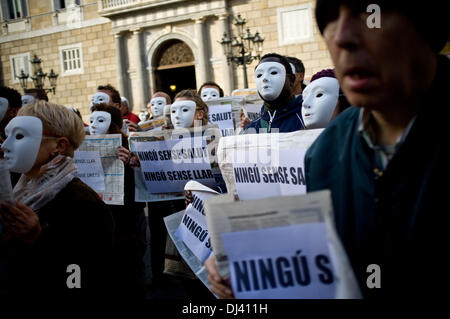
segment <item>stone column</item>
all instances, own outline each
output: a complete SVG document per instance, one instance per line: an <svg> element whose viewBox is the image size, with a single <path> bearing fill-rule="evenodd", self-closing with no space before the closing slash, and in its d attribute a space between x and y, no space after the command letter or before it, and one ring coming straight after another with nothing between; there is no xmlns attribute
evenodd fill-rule
<svg viewBox="0 0 450 319"><path fill-rule="evenodd" d="M142 36L142 29L137 29L133 31L133 35L135 46L136 70L137 78L138 86L137 84L138 90L138 96L137 103L134 103L134 112L138 112L141 109L145 108L146 101L148 94L147 95L148 88L147 81L145 75L146 74L145 67L144 56L145 58L145 49L143 45Z"/></svg>
<svg viewBox="0 0 450 319"><path fill-rule="evenodd" d="M218 84L222 86L225 95L231 95L231 93L234 89L234 72L232 64L227 62L226 56L222 52L221 57L223 77L223 83ZM229 13L221 13L223 14L217 15L219 19L220 23L220 40L225 32L228 36L231 37L230 28L229 17ZM223 48L220 49L223 50Z"/></svg>
<svg viewBox="0 0 450 319"><path fill-rule="evenodd" d="M195 23L195 33L197 41L198 51L198 57L199 61L197 61L198 68L197 77L197 84L200 85L209 80L209 76L210 72L209 73L210 64L208 58L205 33L205 26L204 28L205 17L200 17L202 18L194 19Z"/></svg>
<svg viewBox="0 0 450 319"><path fill-rule="evenodd" d="M116 61L117 69L118 89L120 93L122 96L126 96L128 93L127 89L125 75L126 77L125 67L125 63L123 54L122 39L122 34L120 33L115 33L114 35L115 41Z"/></svg>

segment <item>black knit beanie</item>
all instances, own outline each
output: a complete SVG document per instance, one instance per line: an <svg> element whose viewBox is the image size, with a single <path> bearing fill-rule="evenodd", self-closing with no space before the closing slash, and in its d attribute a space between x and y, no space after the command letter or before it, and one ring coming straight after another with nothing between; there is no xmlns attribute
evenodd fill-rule
<svg viewBox="0 0 450 319"><path fill-rule="evenodd" d="M412 22L418 32L426 41L434 52L440 52L448 40L450 34L448 25L449 1L444 0L434 1L426 3L421 3L404 0L378 0L374 2L373 0L316 0L316 6L315 13L316 19L320 32L323 34L324 29L328 23L334 20L338 17L340 4L345 4L351 7L356 12L366 12L368 5L372 3L379 5L381 12L386 11L394 11L402 13ZM383 27L383 21L381 17L381 27ZM411 44L413 50L414 44Z"/></svg>

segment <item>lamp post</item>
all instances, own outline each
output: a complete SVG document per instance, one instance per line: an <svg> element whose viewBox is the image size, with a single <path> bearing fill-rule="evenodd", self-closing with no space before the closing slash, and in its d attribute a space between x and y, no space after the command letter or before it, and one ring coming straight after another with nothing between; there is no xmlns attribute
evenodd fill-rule
<svg viewBox="0 0 450 319"><path fill-rule="evenodd" d="M32 74L31 78L33 81L35 88L42 89L46 92L51 92L55 95L56 90L58 74L54 73L52 68L49 74L43 72L41 66L42 60L38 58L36 53L31 61L32 67L33 76ZM24 73L23 68L18 76L21 86L24 91L24 93L27 88L27 82L29 75ZM48 79L50 84L50 88L44 88L45 84L45 80L46 76Z"/></svg>
<svg viewBox="0 0 450 319"><path fill-rule="evenodd" d="M261 58L263 39L257 31L253 36L248 27L244 33L244 27L246 23L245 19L241 18L240 14L238 14L233 23L237 28L238 35L229 37L225 31L222 38L219 42L223 47L228 63L231 62L237 65L242 65L243 69L244 87L248 88L247 70L246 65L251 63L254 60Z"/></svg>

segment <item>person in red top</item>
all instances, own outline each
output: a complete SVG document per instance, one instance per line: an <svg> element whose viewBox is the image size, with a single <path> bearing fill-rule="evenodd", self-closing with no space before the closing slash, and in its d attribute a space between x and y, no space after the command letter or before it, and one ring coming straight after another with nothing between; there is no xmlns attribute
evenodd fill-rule
<svg viewBox="0 0 450 319"><path fill-rule="evenodd" d="M122 114L122 118L125 119L129 120L137 124L141 121L140 120L139 117L134 114L130 112L129 108L128 101L125 97L121 97L121 105L120 110Z"/></svg>

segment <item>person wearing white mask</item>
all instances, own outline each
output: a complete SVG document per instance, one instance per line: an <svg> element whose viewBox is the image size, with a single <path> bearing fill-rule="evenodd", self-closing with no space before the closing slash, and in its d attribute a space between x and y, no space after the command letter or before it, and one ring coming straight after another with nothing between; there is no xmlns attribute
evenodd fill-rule
<svg viewBox="0 0 450 319"><path fill-rule="evenodd" d="M170 106L171 122L175 129L184 128L189 128L195 125L207 125L208 121L208 107L206 104L194 90L184 90L175 95L174 103Z"/></svg>
<svg viewBox="0 0 450 319"><path fill-rule="evenodd" d="M110 104L110 96L104 92L97 92L92 96L91 101L90 108L92 112L92 110L93 106L97 104Z"/></svg>
<svg viewBox="0 0 450 319"><path fill-rule="evenodd" d="M111 114L107 112L103 111L95 111L91 113L90 120L89 131L90 135L100 135L107 134L107 131L108 133L111 122Z"/></svg>
<svg viewBox="0 0 450 319"><path fill-rule="evenodd" d="M75 176L77 171L73 158L74 152L84 139L83 123L79 117L66 107L41 100L34 104L22 107L16 117L10 121L5 130L7 137L2 147L7 165L11 172L23 173L13 191L15 200L15 204L3 203L0 207L0 217L4 228L0 242L0 262L8 264L9 271L5 290L7 297L33 298L37 296L44 297L78 296L82 295L91 296L111 291L108 285L113 222L110 212L95 192ZM81 265L83 274L79 285L85 289L71 289L65 284L67 279L67 267L72 264Z"/></svg>
<svg viewBox="0 0 450 319"><path fill-rule="evenodd" d="M255 70L255 81L259 96L263 99L264 103L261 109L260 117L252 121L244 127L242 134L266 132L270 133L272 129L276 129L280 132L291 132L305 128L301 119L301 107L302 99L301 95L295 98L293 87L295 80L295 76L289 63L286 57L273 53L264 55Z"/></svg>
<svg viewBox="0 0 450 319"><path fill-rule="evenodd" d="M341 91L338 81L335 77L333 69L325 69L313 75L310 82L306 87L303 92L302 117L306 128L310 129L319 128L325 128L331 120L335 118L340 113L350 105Z"/></svg>
<svg viewBox="0 0 450 319"><path fill-rule="evenodd" d="M152 118L154 119L160 117L164 115L164 110L165 106L171 104L171 101L170 96L165 93L161 91L158 91L153 94L149 104L150 104L150 108L149 112L152 114Z"/></svg>
<svg viewBox="0 0 450 319"><path fill-rule="evenodd" d="M27 104L32 104L36 101L35 100L34 96L30 95L23 95L21 98L22 102L22 106L29 105Z"/></svg>
<svg viewBox="0 0 450 319"><path fill-rule="evenodd" d="M214 100L224 96L224 93L222 89L217 83L210 81L202 84L202 85L198 91L198 93L203 101L207 102L208 101Z"/></svg>

